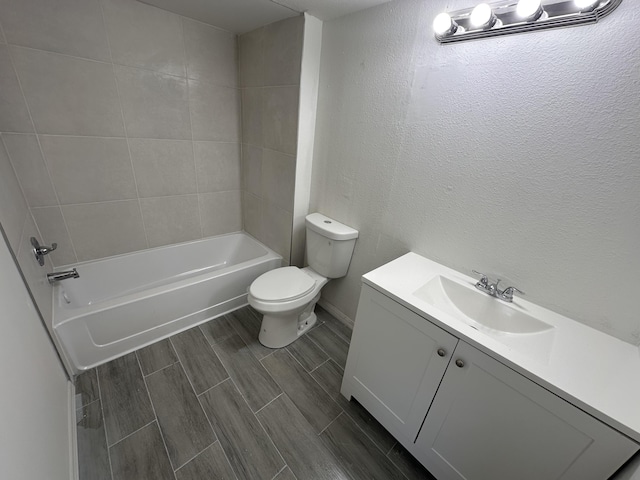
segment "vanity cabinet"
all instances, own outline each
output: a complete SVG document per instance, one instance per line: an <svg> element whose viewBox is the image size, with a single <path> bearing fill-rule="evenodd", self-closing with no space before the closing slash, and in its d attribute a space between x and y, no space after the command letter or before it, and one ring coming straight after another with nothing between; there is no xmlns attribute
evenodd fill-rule
<svg viewBox="0 0 640 480"><path fill-rule="evenodd" d="M369 286L365 284L362 289L354 331L341 391L348 398L354 397L439 480L538 480L549 479L604 480L614 473L639 447L635 442L532 381Z"/></svg>

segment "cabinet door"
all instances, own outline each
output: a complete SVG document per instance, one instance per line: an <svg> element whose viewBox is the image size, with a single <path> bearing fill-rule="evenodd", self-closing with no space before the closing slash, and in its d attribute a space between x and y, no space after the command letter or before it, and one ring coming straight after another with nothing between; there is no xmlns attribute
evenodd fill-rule
<svg viewBox="0 0 640 480"><path fill-rule="evenodd" d="M458 339L368 286L363 284L341 392L349 399L353 396L384 426L399 440L413 442L445 371Z"/></svg>
<svg viewBox="0 0 640 480"><path fill-rule="evenodd" d="M536 480L549 479L602 480L608 478L638 449L638 445L614 430L543 388L464 342L460 342L412 451L417 458L439 479L494 480Z"/></svg>

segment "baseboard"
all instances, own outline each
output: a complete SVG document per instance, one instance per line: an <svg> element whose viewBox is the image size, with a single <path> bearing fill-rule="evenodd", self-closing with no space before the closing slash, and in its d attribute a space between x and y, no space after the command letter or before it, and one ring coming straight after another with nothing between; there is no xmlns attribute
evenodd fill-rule
<svg viewBox="0 0 640 480"><path fill-rule="evenodd" d="M354 324L354 320L353 320L341 311L335 306L327 301L324 297L321 297L318 304L337 319L348 326L349 328L353 329Z"/></svg>
<svg viewBox="0 0 640 480"><path fill-rule="evenodd" d="M75 386L73 382L69 380L68 385L68 414L69 424L68 428L69 432L69 444L70 480L79 480L78 454L77 445L77 421L75 403Z"/></svg>

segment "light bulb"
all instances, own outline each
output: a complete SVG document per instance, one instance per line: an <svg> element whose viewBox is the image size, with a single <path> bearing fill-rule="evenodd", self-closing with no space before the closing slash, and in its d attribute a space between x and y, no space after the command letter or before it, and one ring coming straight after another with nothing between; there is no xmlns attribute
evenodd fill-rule
<svg viewBox="0 0 640 480"><path fill-rule="evenodd" d="M519 0L516 9L516 15L526 21L534 21L538 19L543 15L544 11L541 5L541 0Z"/></svg>
<svg viewBox="0 0 640 480"><path fill-rule="evenodd" d="M452 34L456 32L458 28L458 24L454 21L448 13L441 13L434 18L433 26L436 36L441 37L446 36Z"/></svg>
<svg viewBox="0 0 640 480"><path fill-rule="evenodd" d="M470 18L470 22L474 27L478 28L489 29L495 25L497 19L489 5L485 3L481 3L474 8L471 14Z"/></svg>
<svg viewBox="0 0 640 480"><path fill-rule="evenodd" d="M581 10L579 11L583 11L587 12L590 11L594 9L599 5L600 1L601 0L574 0L575 6Z"/></svg>

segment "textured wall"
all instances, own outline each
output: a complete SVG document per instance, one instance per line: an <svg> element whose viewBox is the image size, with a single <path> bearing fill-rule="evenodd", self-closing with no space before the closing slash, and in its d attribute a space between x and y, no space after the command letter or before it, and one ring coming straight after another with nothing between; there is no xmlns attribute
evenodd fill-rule
<svg viewBox="0 0 640 480"><path fill-rule="evenodd" d="M0 22L3 32L0 48L0 130L3 143L45 244L56 241L60 248L50 256L56 265L73 263L242 229L240 162L240 100L237 85L237 57L236 38L233 34L130 0L67 0L56 2L41 0L0 0Z"/></svg>
<svg viewBox="0 0 640 480"><path fill-rule="evenodd" d="M325 287L324 298L354 319L362 274L410 250L469 274L472 269L498 274L526 292L528 299L630 342L640 345L640 323L635 302L639 286L640 194L640 35L637 26L640 16L634 2L626 1L609 17L594 25L441 46L433 39L430 24L437 12L468 6L468 1L397 1L324 23L318 124L316 135L312 208L357 228L361 233L348 276Z"/></svg>
<svg viewBox="0 0 640 480"><path fill-rule="evenodd" d="M290 263L298 130L298 117L304 16L299 16L271 24L239 36L239 67L242 96L242 133L243 193L244 229L284 257L285 262Z"/></svg>

